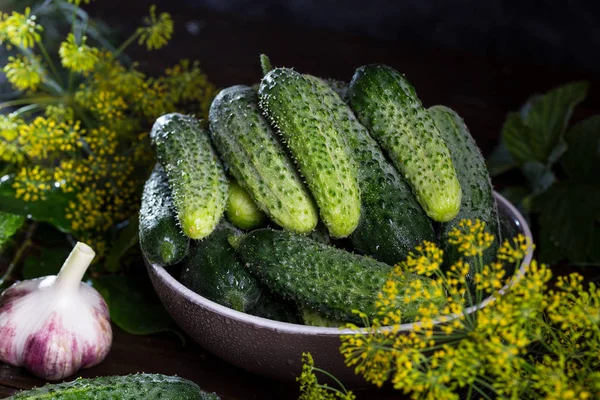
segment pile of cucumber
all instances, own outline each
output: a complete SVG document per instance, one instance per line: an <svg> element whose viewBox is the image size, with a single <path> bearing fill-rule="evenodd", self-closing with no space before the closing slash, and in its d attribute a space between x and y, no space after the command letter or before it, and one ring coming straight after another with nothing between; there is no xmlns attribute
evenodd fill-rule
<svg viewBox="0 0 600 400"><path fill-rule="evenodd" d="M462 219L482 219L494 236L499 237L498 215L492 187L482 155L461 118L452 110L443 106L424 108L410 83L399 72L386 65L377 64L358 67L349 86L300 73L286 67L267 70L257 90L240 84L221 91L211 104L208 125L188 115L166 114L156 121L150 135L158 161L144 188L140 216L140 245L149 262L163 266L180 265L182 283L203 296L235 310L287 322L332 326L348 321L360 322L352 310L360 309L372 318L376 315L375 302L391 268L424 240L436 242L445 250L445 265L455 262L460 255L448 244L447 235ZM410 321L424 301L443 306L443 297L407 302L402 311L403 321ZM427 277L407 274L398 281L400 298L405 285L420 279L424 289L431 283ZM496 247L491 247L483 257L487 260L496 256Z"/></svg>

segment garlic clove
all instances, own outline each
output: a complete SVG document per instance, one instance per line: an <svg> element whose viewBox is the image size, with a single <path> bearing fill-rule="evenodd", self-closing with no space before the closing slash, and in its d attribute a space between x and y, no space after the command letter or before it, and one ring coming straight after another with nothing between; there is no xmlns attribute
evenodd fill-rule
<svg viewBox="0 0 600 400"><path fill-rule="evenodd" d="M95 289L80 281L94 256L94 252L86 245L78 243L62 268L58 276L50 276L16 283L0 295L0 360L15 366L23 366L36 375L47 380L58 380L73 374L79 369L93 366L103 360L110 349L112 337L108 308L103 298Z"/></svg>

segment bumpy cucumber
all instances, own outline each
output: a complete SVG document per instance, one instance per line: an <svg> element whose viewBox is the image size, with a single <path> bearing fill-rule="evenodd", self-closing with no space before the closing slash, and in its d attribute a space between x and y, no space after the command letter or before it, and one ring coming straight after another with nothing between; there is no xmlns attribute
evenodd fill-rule
<svg viewBox="0 0 600 400"><path fill-rule="evenodd" d="M345 325L345 322L333 319L328 317L321 313L311 309L305 307L300 310L303 324L309 326L332 327L341 327Z"/></svg>
<svg viewBox="0 0 600 400"><path fill-rule="evenodd" d="M292 301L284 298L265 287L256 305L251 309L247 311L247 313L253 315L272 320L296 324L301 324L302 322L299 317L296 304Z"/></svg>
<svg viewBox="0 0 600 400"><path fill-rule="evenodd" d="M110 400L135 399L156 400L160 399L179 400L220 400L219 395L203 392L197 384L183 378L158 374L136 374L134 375L98 377L91 379L79 378L73 381L56 384L48 384L42 387L20 392L9 398L16 400Z"/></svg>
<svg viewBox="0 0 600 400"><path fill-rule="evenodd" d="M252 276L242 264L228 241L228 237L237 235L241 232L223 220L208 237L200 241L193 241L188 256L183 262L181 281L184 285L199 294L215 302L238 311L244 312L255 306L261 294L262 289L256 278Z"/></svg>
<svg viewBox="0 0 600 400"><path fill-rule="evenodd" d="M157 163L145 184L142 195L141 206L139 214L139 237L141 250L149 262L162 266L172 265L182 260L187 253L189 245L189 238L184 235L178 225L176 215L166 174L161 165Z"/></svg>
<svg viewBox="0 0 600 400"><path fill-rule="evenodd" d="M447 262L451 264L459 259L460 255L456 247L448 243L448 233L457 226L462 219L480 219L486 223L486 229L497 238L484 253L483 262L488 263L494 261L500 240L499 222L497 207L490 178L486 167L485 160L478 147L461 117L453 110L444 106L438 105L432 107L428 110L449 149L463 193L460 210L456 217L452 221L441 224L440 237ZM474 268L475 262L469 262Z"/></svg>
<svg viewBox="0 0 600 400"><path fill-rule="evenodd" d="M275 292L286 298L293 299L302 307L306 307L319 311L332 318L340 320L361 322L351 310L359 309L372 318L376 317L375 303L391 269L389 265L377 261L371 258L354 254L316 242L306 237L289 232L266 229L259 229L242 236L237 237L232 241L238 253L248 269ZM424 288L428 285L429 279L407 273L397 284L399 288L399 302L402 306L403 321L413 319L419 306L430 301L422 298L404 305L403 297L404 289L412 280L421 279ZM444 298L434 298L433 302L442 303Z"/></svg>
<svg viewBox="0 0 600 400"><path fill-rule="evenodd" d="M406 179L426 213L435 221L445 222L454 218L459 211L462 193L448 149L426 109L422 105L410 83L398 72L388 66L376 64L359 67L355 72L350 85L350 102L359 119L370 131L375 138L388 153L393 163Z"/></svg>
<svg viewBox="0 0 600 400"><path fill-rule="evenodd" d="M276 68L263 77L259 90L260 106L277 128L298 165L319 208L321 217L333 238L348 237L358 225L360 214L360 196L356 168L340 133L340 128L332 117L333 110L321 100L327 93L333 92L331 88L318 86L310 79L290 69Z"/></svg>
<svg viewBox="0 0 600 400"><path fill-rule="evenodd" d="M332 114L346 139L349 148L357 164L362 206L359 225L350 237L353 246L358 250L388 264L394 264L405 259L408 253L425 240L435 241L435 236L431 222L417 201L410 188L399 173L386 159L376 141L369 135L368 131L357 119L350 108L334 93L326 93L321 100L331 108ZM314 77L316 85L326 84Z"/></svg>
<svg viewBox="0 0 600 400"><path fill-rule="evenodd" d="M157 119L150 133L150 137L159 161L166 171L172 192L173 200L181 227L186 235L193 239L200 239L209 235L213 230L224 213L227 200L227 180L223 169L210 141L209 133L201 127L200 122L192 117L176 113L164 115Z"/></svg>
<svg viewBox="0 0 600 400"><path fill-rule="evenodd" d="M227 202L226 216L232 224L238 228L246 230L257 228L264 224L267 216L260 210L247 191L242 188L236 181L230 180L229 185L228 204Z"/></svg>
<svg viewBox="0 0 600 400"><path fill-rule="evenodd" d="M318 211L309 193L271 127L260 111L256 92L249 87L238 85L226 89L220 92L211 105L209 116L212 138L220 154L241 186L249 192L260 209L267 213L274 222L286 229L301 233L310 232L318 222Z"/></svg>

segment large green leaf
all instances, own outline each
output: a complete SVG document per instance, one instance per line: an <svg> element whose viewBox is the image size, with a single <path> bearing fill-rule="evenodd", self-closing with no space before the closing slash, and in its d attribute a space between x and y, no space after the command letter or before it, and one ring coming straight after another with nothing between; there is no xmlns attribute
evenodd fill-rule
<svg viewBox="0 0 600 400"><path fill-rule="evenodd" d="M569 147L562 159L563 164L570 178L575 181L600 186L600 115L596 115L585 120L572 127L564 137Z"/></svg>
<svg viewBox="0 0 600 400"><path fill-rule="evenodd" d="M486 161L486 165L491 178L502 174L518 166L519 162L515 159L506 146L502 137L498 144L492 151L489 155Z"/></svg>
<svg viewBox="0 0 600 400"><path fill-rule="evenodd" d="M508 149L515 158L521 162L530 161L536 161L546 164L556 160L566 148L562 142L564 133L574 109L586 96L588 86L587 82L574 82L556 88L543 95L534 97L519 113L511 113L507 118L502 134Z"/></svg>
<svg viewBox="0 0 600 400"><path fill-rule="evenodd" d="M527 161L522 166L522 171L529 183L531 187L533 195L537 195L547 190L552 184L556 182L556 177L549 166L536 161Z"/></svg>
<svg viewBox="0 0 600 400"><path fill-rule="evenodd" d="M65 246L61 246L57 247L42 247L39 255L30 255L25 259L22 274L24 279L31 279L51 275L57 275L64 262L70 253L72 248Z"/></svg>
<svg viewBox="0 0 600 400"><path fill-rule="evenodd" d="M597 221L600 217L600 188L596 186L566 182L560 182L552 186L535 200L536 204L540 211L539 221L540 225L540 235L545 237L541 240L542 244L551 241L572 263L585 262L592 255L594 239L593 234Z"/></svg>
<svg viewBox="0 0 600 400"><path fill-rule="evenodd" d="M93 285L103 296L109 307L111 319L117 326L129 333L137 335L144 335L162 332L173 332L184 340L176 325L164 308L153 289L147 276L134 279L121 275L105 275L92 280Z"/></svg>
<svg viewBox="0 0 600 400"><path fill-rule="evenodd" d="M66 209L69 203L73 198L73 194L66 194L58 188L54 188L45 194L46 199L32 202L16 198L15 190L12 186L14 177L10 174L0 178L0 211L12 213L32 218L37 221L42 221L50 223L63 232L71 232L71 223L66 217Z"/></svg>
<svg viewBox="0 0 600 400"><path fill-rule="evenodd" d="M106 257L104 264L107 271L112 272L118 272L121 268L121 259L131 248L138 245L139 241L138 228L139 230L139 219L136 213L135 217L130 218L125 226L117 232L116 237L113 241L114 243Z"/></svg>
<svg viewBox="0 0 600 400"><path fill-rule="evenodd" d="M25 223L26 219L24 216L19 215L0 211L0 251L11 237L15 235Z"/></svg>

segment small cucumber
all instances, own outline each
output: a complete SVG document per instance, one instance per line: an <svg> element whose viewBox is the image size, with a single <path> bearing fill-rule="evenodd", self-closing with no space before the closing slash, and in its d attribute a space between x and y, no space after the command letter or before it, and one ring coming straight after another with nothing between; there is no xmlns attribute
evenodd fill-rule
<svg viewBox="0 0 600 400"><path fill-rule="evenodd" d="M352 311L358 309L366 313L369 318L377 317L375 304L378 294L383 288L391 269L389 265L377 261L371 258L354 254L316 242L304 236L285 231L277 231L269 229L261 229L233 238L231 242L248 269L272 290L286 298L296 301L299 306L313 309L337 320L362 322ZM399 303L403 307L402 312L403 320L412 320L416 315L418 307L430 301L423 298L404 305L403 297L404 289L411 281L421 279L424 288L428 285L429 279L406 273L397 284L399 288ZM443 303L445 298L441 297L430 300L437 304Z"/></svg>
<svg viewBox="0 0 600 400"><path fill-rule="evenodd" d="M98 377L90 379L79 378L73 381L54 384L48 384L42 387L20 392L8 398L14 400L111 400L134 399L156 400L160 399L179 400L220 400L219 395L202 391L198 385L188 380L179 377L156 374L133 374L135 375Z"/></svg>
<svg viewBox="0 0 600 400"><path fill-rule="evenodd" d="M303 324L309 326L332 327L343 327L345 324L345 322L336 320L328 317L321 313L311 309L305 307L300 310Z"/></svg>
<svg viewBox="0 0 600 400"><path fill-rule="evenodd" d="M162 266L169 266L182 260L188 252L189 240L181 231L177 219L166 174L161 165L157 163L145 184L142 195L139 217L139 237L141 250L150 263Z"/></svg>
<svg viewBox="0 0 600 400"><path fill-rule="evenodd" d="M375 140L369 135L368 131L357 119L350 108L335 93L327 93L321 100L332 108L332 116L340 126L357 165L362 205L361 218L358 226L350 237L352 244L357 250L372 256L378 260L392 265L406 258L409 252L425 240L436 241L431 222L417 201L410 188L393 166L389 163ZM316 85L325 85L325 83L314 77Z"/></svg>
<svg viewBox="0 0 600 400"><path fill-rule="evenodd" d="M227 204L226 215L229 221L235 226L240 229L246 230L258 228L263 225L266 219L266 216L258 207L247 192L234 180L229 180L229 187L228 202Z"/></svg>
<svg viewBox="0 0 600 400"><path fill-rule="evenodd" d="M274 222L286 229L301 233L310 232L318 222L318 212L309 192L304 185L292 162L285 152L284 148L278 141L275 133L259 109L256 91L248 87L239 85L222 90L213 101L209 114L211 132L214 143L221 156L238 182L252 197L260 209L267 213Z"/></svg>
<svg viewBox="0 0 600 400"><path fill-rule="evenodd" d="M495 236L496 240L492 244L483 254L483 263L488 263L494 260L498 249L498 245L501 241L499 227L499 220L496 202L493 193L493 189L484 158L463 120L456 112L445 106L438 105L427 109L432 117L450 151L451 155L463 193L460 210L456 217L452 221L441 224L440 237L447 263L451 265L460 258L460 254L455 246L448 243L448 233L456 227L463 218L472 220L479 219L486 223L486 230ZM473 268L476 264L471 261L470 263Z"/></svg>
<svg viewBox="0 0 600 400"><path fill-rule="evenodd" d="M331 236L335 238L347 237L354 231L359 222L361 205L356 167L347 149L343 138L340 133L341 128L332 117L333 111L330 106L322 101L324 96L333 90L328 87L317 86L313 80L287 68L275 68L263 77L259 90L260 106L280 133L299 167L318 206L321 217L328 229Z"/></svg>
<svg viewBox="0 0 600 400"><path fill-rule="evenodd" d="M421 205L429 217L438 222L446 222L452 220L459 211L462 192L448 149L428 112L423 107L414 89L402 75L389 66L376 64L359 67L356 71L350 85L350 102L361 123L367 127L375 138L388 153L394 165L403 175L412 189Z"/></svg>
<svg viewBox="0 0 600 400"><path fill-rule="evenodd" d="M193 239L200 239L209 235L213 230L223 215L227 200L227 182L225 174L217 155L212 147L208 132L200 126L200 122L192 117L176 113L171 113L159 117L154 124L150 133L150 137L159 161L166 171L171 189L174 203L179 221L184 234Z"/></svg>
<svg viewBox="0 0 600 400"><path fill-rule="evenodd" d="M223 220L208 237L200 241L193 241L190 248L189 254L183 262L181 281L185 286L197 293L215 302L238 311L244 312L255 306L261 294L262 288L256 278L252 276L242 264L228 241L229 236L239 235L241 232Z"/></svg>
<svg viewBox="0 0 600 400"><path fill-rule="evenodd" d="M281 296L271 291L267 288L264 288L258 303L251 309L247 311L247 313L253 315L272 320L289 323L297 324L301 324L302 322L298 315L297 305L293 301L282 298Z"/></svg>

